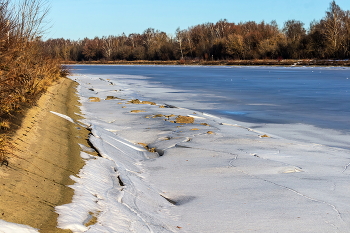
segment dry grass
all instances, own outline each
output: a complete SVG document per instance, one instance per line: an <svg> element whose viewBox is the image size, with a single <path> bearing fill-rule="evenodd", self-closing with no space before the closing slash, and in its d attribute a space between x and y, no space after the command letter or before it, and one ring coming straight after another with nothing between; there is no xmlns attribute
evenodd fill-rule
<svg viewBox="0 0 350 233"><path fill-rule="evenodd" d="M134 113L147 112L144 110L132 110L129 112Z"/></svg>
<svg viewBox="0 0 350 233"><path fill-rule="evenodd" d="M133 100L128 101L129 103L134 104L143 104L156 105L156 103L155 102L147 101L141 101L137 99L133 99Z"/></svg>
<svg viewBox="0 0 350 233"><path fill-rule="evenodd" d="M10 138L6 135L1 135L0 138L0 166L1 166L5 165L8 166L8 160L11 155L12 155L14 150L16 150L15 146L12 144Z"/></svg>
<svg viewBox="0 0 350 233"><path fill-rule="evenodd" d="M0 121L0 129L3 130L9 130L11 127L11 122L8 120L4 120Z"/></svg>
<svg viewBox="0 0 350 233"><path fill-rule="evenodd" d="M155 147L149 147L149 145L145 143L137 143L142 146L147 150L150 152L155 153L157 152Z"/></svg>
<svg viewBox="0 0 350 233"><path fill-rule="evenodd" d="M175 122L178 123L183 124L187 124L194 123L194 118L189 116L182 116L180 115L176 117Z"/></svg>
<svg viewBox="0 0 350 233"><path fill-rule="evenodd" d="M89 97L89 101L92 102L100 102L100 98L98 97Z"/></svg>
<svg viewBox="0 0 350 233"><path fill-rule="evenodd" d="M0 8L0 141L0 162L7 161L13 147L9 140L9 135L13 129L14 116L21 112L27 107L34 104L40 95L57 79L68 74L69 70L61 66L58 60L53 59L45 54L40 45L40 25L46 13L46 9L40 9L41 4L41 0L35 0L25 1L17 8L13 7L10 0L1 1Z"/></svg>

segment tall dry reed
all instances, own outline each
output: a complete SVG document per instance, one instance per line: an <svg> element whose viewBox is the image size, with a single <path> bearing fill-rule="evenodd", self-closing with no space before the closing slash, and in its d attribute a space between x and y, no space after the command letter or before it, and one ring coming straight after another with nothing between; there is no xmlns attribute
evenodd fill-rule
<svg viewBox="0 0 350 233"><path fill-rule="evenodd" d="M40 94L44 92L53 82L68 72L60 65L59 61L47 56L40 45L40 39L44 31L43 21L48 12L48 8L45 7L45 3L41 0L23 0L19 3L14 3L10 0L0 1L0 164L6 161L11 153L9 149L12 145L8 136L12 129L11 124L13 115L29 104L33 104Z"/></svg>

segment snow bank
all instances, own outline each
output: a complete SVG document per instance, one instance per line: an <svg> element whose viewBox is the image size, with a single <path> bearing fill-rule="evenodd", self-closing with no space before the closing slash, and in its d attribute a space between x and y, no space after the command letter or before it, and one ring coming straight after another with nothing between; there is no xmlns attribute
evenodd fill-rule
<svg viewBox="0 0 350 233"><path fill-rule="evenodd" d="M12 233L16 232L25 233L37 233L39 232L38 229L33 228L28 226L14 223L7 222L3 220L0 219L0 232L3 233Z"/></svg>

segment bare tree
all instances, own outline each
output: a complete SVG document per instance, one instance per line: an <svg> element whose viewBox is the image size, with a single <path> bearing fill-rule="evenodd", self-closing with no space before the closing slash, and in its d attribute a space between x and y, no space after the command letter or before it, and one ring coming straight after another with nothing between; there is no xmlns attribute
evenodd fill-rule
<svg viewBox="0 0 350 233"><path fill-rule="evenodd" d="M343 20L345 15L345 12L338 6L334 0L330 3L331 4L327 12L326 10L326 16L323 20L322 23L324 27L324 32L326 37L330 44L329 48L330 50L330 54L335 55L344 42L344 35L343 30L345 25Z"/></svg>
<svg viewBox="0 0 350 233"><path fill-rule="evenodd" d="M17 5L13 5L17 13L15 19L16 26L14 29L14 33L18 37L27 39L28 41L32 41L36 39L41 37L47 29L47 24L44 23L49 11L49 8L47 2L43 0L24 0Z"/></svg>
<svg viewBox="0 0 350 233"><path fill-rule="evenodd" d="M176 41L178 42L181 56L181 59L183 59L183 57L184 59L182 46L184 38L183 36L183 32L179 29L181 28L177 28L176 31Z"/></svg>
<svg viewBox="0 0 350 233"><path fill-rule="evenodd" d="M306 33L306 31L304 27L304 23L300 22L302 21L293 20L289 20L284 23L284 27L282 31L283 31L288 39L289 40L294 42L300 40Z"/></svg>
<svg viewBox="0 0 350 233"><path fill-rule="evenodd" d="M286 47L285 49L287 54L289 58L300 58L300 53L301 47L300 49L302 39L304 38L306 34L306 30L304 29L304 25L305 24L300 21L294 20L289 20L284 23L284 26L282 30L286 38Z"/></svg>
<svg viewBox="0 0 350 233"><path fill-rule="evenodd" d="M229 35L227 40L226 47L228 54L233 57L237 59L244 59L247 57L245 56L246 50L243 36L238 34L232 34L230 35Z"/></svg>
<svg viewBox="0 0 350 233"><path fill-rule="evenodd" d="M108 60L111 60L113 54L114 54L116 48L115 41L116 43L116 38L113 36L109 36L107 37L102 37L102 48L104 57Z"/></svg>

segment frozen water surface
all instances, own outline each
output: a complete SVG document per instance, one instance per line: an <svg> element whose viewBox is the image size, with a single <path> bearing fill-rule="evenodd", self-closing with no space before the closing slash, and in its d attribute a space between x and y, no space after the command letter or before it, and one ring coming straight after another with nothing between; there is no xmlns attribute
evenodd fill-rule
<svg viewBox="0 0 350 233"><path fill-rule="evenodd" d="M345 129L350 133L350 123L348 119L350 112L350 70L346 68L265 67L205 67L149 66L74 66L79 73L101 75L120 74L119 80L127 82L132 78L134 83L141 79L145 81L155 89L166 87L174 90L162 90L162 95L153 95L152 91L143 94L155 100L166 101L182 101L185 94L191 94L188 100L197 100L200 104L194 107L199 110L215 112L231 118L231 112L245 112L246 116L238 119L242 121L270 123L305 123L327 128ZM177 102L177 105L187 104ZM136 74L137 77L129 77Z"/></svg>
<svg viewBox="0 0 350 233"><path fill-rule="evenodd" d="M73 72L96 75L113 76L120 82L127 84L136 89L135 98L142 97L154 101L192 109L244 122L249 127L265 127L265 124L284 124L279 127L284 128L286 124L304 124L337 131L337 140L342 141L341 145L339 143L333 144L333 140L323 139L323 135L314 133L312 137L320 137L324 142L328 141L330 146L343 146L349 148L349 142L342 140L343 134L350 134L350 68L320 67L211 67L147 66L83 66L73 66ZM284 137L292 137L294 133L290 133L291 127L279 132L289 131ZM147 87L146 91L142 93L138 92L140 87Z"/></svg>
<svg viewBox="0 0 350 233"><path fill-rule="evenodd" d="M198 67L146 66L75 66L74 74L71 78L79 83L78 92L81 98L84 120L79 124L86 125L91 131L90 141L101 157L89 157L86 151L81 153L87 164L76 177L71 177L77 182L71 187L76 191L72 203L57 207L59 227L77 232L350 232L350 189L349 120L349 70L344 68L281 68L259 67ZM173 123L178 115L194 117L194 123L188 124ZM142 101L152 101L156 104L133 104L128 101L136 98ZM88 97L99 97L101 102L90 102ZM155 153L144 149L140 143L154 149ZM93 217L97 221L88 224ZM65 117L58 113L53 113L60 117Z"/></svg>

